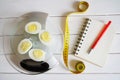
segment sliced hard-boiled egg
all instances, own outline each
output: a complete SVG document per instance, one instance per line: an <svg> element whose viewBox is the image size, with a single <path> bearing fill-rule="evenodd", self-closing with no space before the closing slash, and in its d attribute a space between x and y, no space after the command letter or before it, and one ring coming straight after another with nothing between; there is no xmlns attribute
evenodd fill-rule
<svg viewBox="0 0 120 80"><path fill-rule="evenodd" d="M31 49L29 52L29 56L32 60L37 61L44 61L45 57L45 53L46 54L43 50L39 49Z"/></svg>
<svg viewBox="0 0 120 80"><path fill-rule="evenodd" d="M25 31L30 34L35 34L39 33L39 32L41 29L41 24L38 22L30 22L26 24L25 27Z"/></svg>
<svg viewBox="0 0 120 80"><path fill-rule="evenodd" d="M23 39L23 41L22 39L18 45L18 51L20 54L24 54L28 52L31 48L32 46L32 42L28 39Z"/></svg>
<svg viewBox="0 0 120 80"><path fill-rule="evenodd" d="M50 33L47 31L44 30L40 32L39 35L39 39L43 44L47 45L51 45L52 41L52 37Z"/></svg>

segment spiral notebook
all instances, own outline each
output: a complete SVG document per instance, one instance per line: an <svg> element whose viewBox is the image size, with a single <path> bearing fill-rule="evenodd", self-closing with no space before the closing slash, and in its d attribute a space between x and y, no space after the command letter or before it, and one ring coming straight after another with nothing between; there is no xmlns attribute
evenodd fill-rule
<svg viewBox="0 0 120 80"><path fill-rule="evenodd" d="M105 64L107 56L110 46L110 45L112 42L113 36L114 38L114 33L115 33L112 26L110 24L110 26L106 31L97 44L93 51L89 53L88 50L90 49L90 45L91 46L98 35L100 31L101 31L105 24L103 21L96 20L88 18L87 18L82 26L81 26L82 28L80 32L80 34L78 38L77 42L75 46L75 52L74 50L75 56L76 56L91 63L101 67Z"/></svg>

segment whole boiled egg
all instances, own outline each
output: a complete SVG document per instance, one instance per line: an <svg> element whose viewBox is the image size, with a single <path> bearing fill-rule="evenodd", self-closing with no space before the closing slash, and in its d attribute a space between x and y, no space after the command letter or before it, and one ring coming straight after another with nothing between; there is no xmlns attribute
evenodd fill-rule
<svg viewBox="0 0 120 80"><path fill-rule="evenodd" d="M25 31L30 34L35 34L39 33L39 32L41 29L41 24L38 22L30 22L26 24L25 27Z"/></svg>
<svg viewBox="0 0 120 80"><path fill-rule="evenodd" d="M39 49L31 49L29 52L29 56L32 60L37 61L44 61L45 57L45 53L46 54L43 50Z"/></svg>
<svg viewBox="0 0 120 80"><path fill-rule="evenodd" d="M52 44L52 40L53 40L51 35L48 31L42 30L44 31L39 32L39 39L43 44L48 45L48 46Z"/></svg>
<svg viewBox="0 0 120 80"><path fill-rule="evenodd" d="M26 53L30 50L32 46L32 42L28 39L23 39L23 41L22 39L18 45L18 49L17 47L19 53L21 54L25 54Z"/></svg>

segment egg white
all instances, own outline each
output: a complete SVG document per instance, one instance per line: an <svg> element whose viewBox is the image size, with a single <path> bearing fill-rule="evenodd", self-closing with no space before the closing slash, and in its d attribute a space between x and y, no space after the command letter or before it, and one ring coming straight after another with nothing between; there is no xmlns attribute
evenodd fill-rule
<svg viewBox="0 0 120 80"><path fill-rule="evenodd" d="M18 45L18 48L17 49L20 54L24 54L28 52L31 48L32 46L32 42L28 39L23 39L23 41L22 39ZM22 51L20 47L21 46L24 41L25 43L25 41L30 43L30 45L26 51Z"/></svg>
<svg viewBox="0 0 120 80"><path fill-rule="evenodd" d="M35 34L39 33L39 32L41 29L41 24L39 22L33 21L35 22L30 22L25 25L25 31L30 34ZM28 26L33 24L36 24L37 26L37 30L34 32L32 32L28 31Z"/></svg>
<svg viewBox="0 0 120 80"><path fill-rule="evenodd" d="M38 36L40 41L41 41L41 43L49 47L50 45L51 47L53 40L53 36L49 33L51 32L45 31L47 30L43 30L41 31L40 31ZM45 41L41 39L41 34L44 32L48 32L50 35L51 40L49 41L51 42L45 42Z"/></svg>
<svg viewBox="0 0 120 80"><path fill-rule="evenodd" d="M33 60L39 62L40 61L44 61L45 60L45 56L46 52L40 49L32 49L29 51L29 57ZM35 58L33 54L33 51L36 50L41 50L43 54L41 58Z"/></svg>

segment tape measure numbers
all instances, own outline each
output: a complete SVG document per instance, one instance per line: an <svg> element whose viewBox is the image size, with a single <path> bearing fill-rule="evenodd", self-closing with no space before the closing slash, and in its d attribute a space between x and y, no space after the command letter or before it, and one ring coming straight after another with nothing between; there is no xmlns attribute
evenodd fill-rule
<svg viewBox="0 0 120 80"><path fill-rule="evenodd" d="M78 74L84 71L85 70L85 66L83 62L79 61L75 66L76 71L73 71L69 69L68 62L68 57L69 49L70 37L69 24L69 16L75 14L81 14L85 12L88 8L89 6L88 2L84 1L81 1L79 4L78 9L79 7L79 12L74 12L67 15L65 24L65 28L64 39L64 43L63 56L64 63L69 70L70 71L75 74Z"/></svg>

